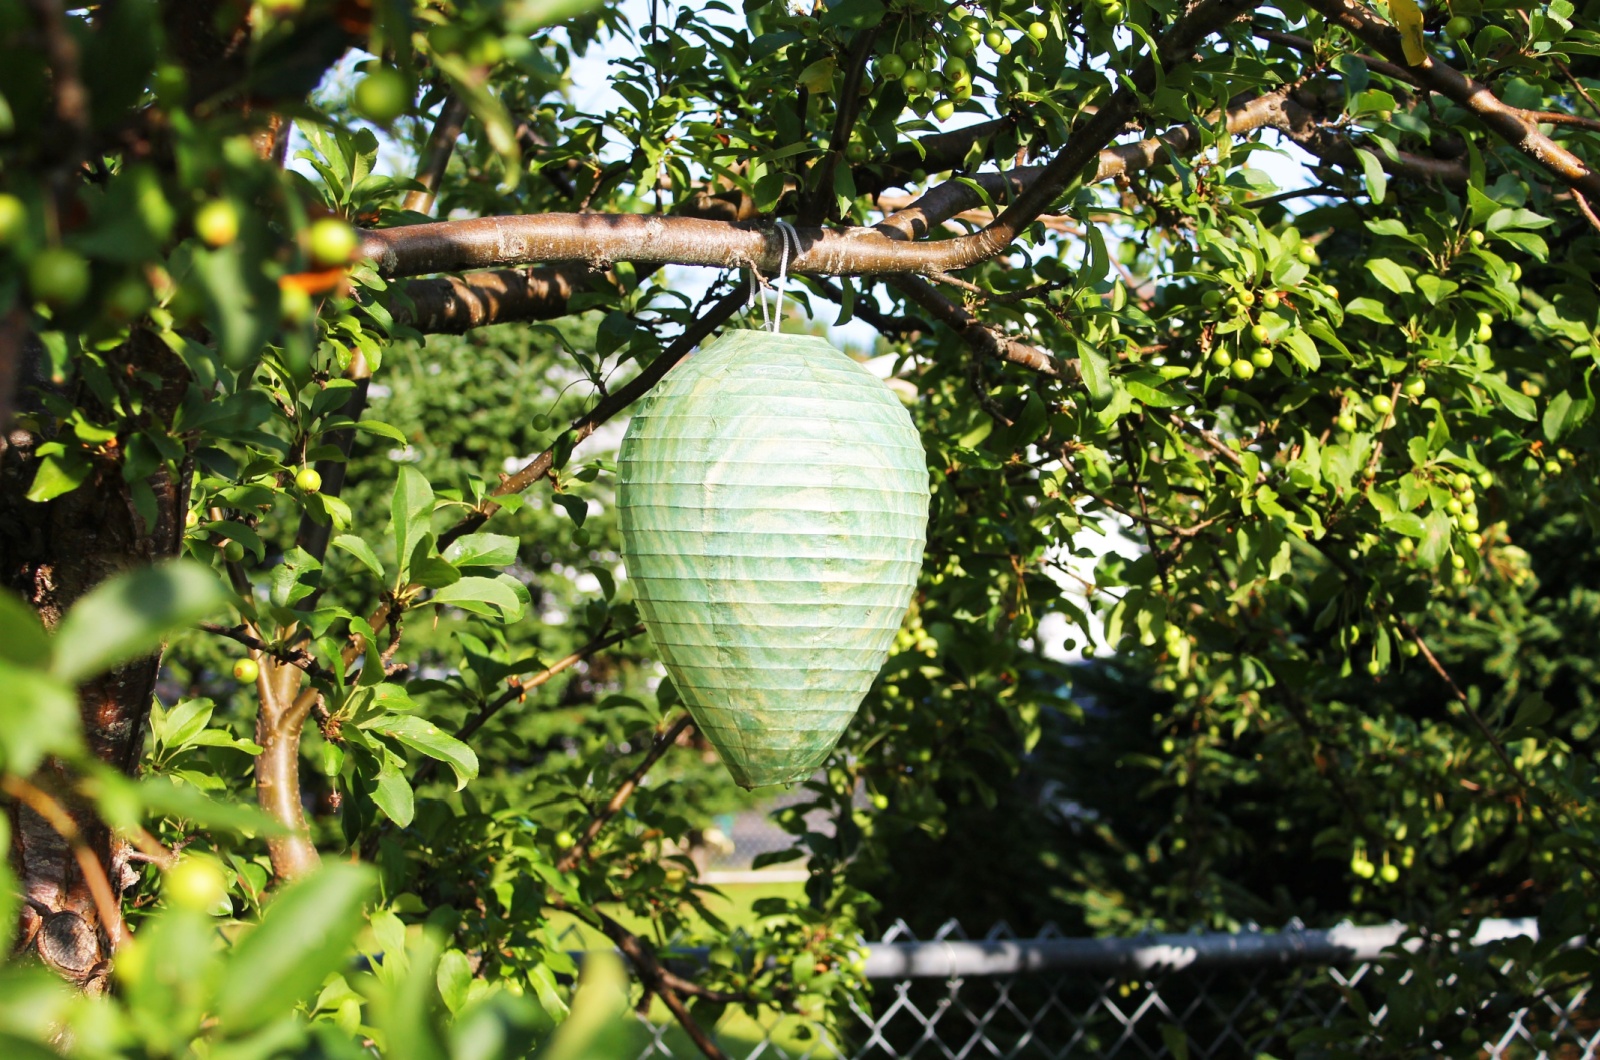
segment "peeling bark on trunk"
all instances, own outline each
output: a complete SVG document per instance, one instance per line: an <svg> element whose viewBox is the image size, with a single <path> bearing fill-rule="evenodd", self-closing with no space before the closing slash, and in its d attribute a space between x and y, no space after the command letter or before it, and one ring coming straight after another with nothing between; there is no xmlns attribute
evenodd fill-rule
<svg viewBox="0 0 1600 1060"><path fill-rule="evenodd" d="M123 570L179 553L188 485L161 471L149 481L157 500L157 518L148 527L136 511L119 462L108 458L80 488L43 504L25 498L37 468L36 447L46 438L15 428L0 443L0 585L28 600L48 627L54 627L73 603L108 577ZM103 990L114 940L121 935L121 925L103 923L69 843L40 816L20 805L9 805L12 828L11 859L25 898L18 949L33 948L47 965L91 992ZM154 656L137 660L88 681L80 687L80 713L87 747L95 756L125 773L136 772L160 659ZM63 802L114 891L119 893L137 878L128 865L129 845L111 833L86 806L74 803L65 793L71 779L62 766L51 762L33 781ZM168 423L185 389L189 376L180 361L157 339L139 332L117 352L131 386L137 371L162 380L161 389L140 396L145 413Z"/></svg>

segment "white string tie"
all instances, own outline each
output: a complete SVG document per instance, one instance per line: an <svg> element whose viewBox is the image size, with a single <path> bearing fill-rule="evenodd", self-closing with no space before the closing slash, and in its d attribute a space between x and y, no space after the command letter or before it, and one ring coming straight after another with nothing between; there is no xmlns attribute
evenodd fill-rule
<svg viewBox="0 0 1600 1060"><path fill-rule="evenodd" d="M776 282L776 291L775 306L771 321L771 331L778 333L781 324L784 293L790 256L790 246L792 240L794 256L797 260L803 250L797 231L791 223L783 220L778 220L774 223L781 237L780 266ZM765 324L765 302L763 298L763 319Z"/></svg>

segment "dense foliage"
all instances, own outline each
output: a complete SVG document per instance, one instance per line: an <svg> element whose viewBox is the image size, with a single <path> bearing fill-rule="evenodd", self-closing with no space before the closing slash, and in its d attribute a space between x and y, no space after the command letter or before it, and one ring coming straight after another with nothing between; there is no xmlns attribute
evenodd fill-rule
<svg viewBox="0 0 1600 1060"><path fill-rule="evenodd" d="M650 1000L700 1046L729 1006L832 1022L861 990L858 933L892 914L1073 918L1084 929L1398 917L1440 935L1488 914L1538 915L1541 941L1515 944L1513 972L1429 947L1381 1047L1449 1040L1485 997L1565 988L1593 971L1596 908L1593 638L1599 219L1600 7L1316 1L1256 9L1232 1L951 4L929 0L621 6L564 3L126 0L84 8L0 2L0 656L0 777L11 866L0 871L0 923L18 923L17 958L0 970L0 1046L17 1055L502 1055L601 1055L616 982L573 1004L569 925L615 942ZM718 916L691 856L712 815L750 800L731 786L651 657L618 555L612 450L629 405L716 328L754 322L747 286L784 273L816 320L866 323L924 438L934 496L922 581L892 655L832 762L781 817L810 873L803 898L763 898L747 935ZM1018 875L972 853L983 837L1032 854ZM711 959L692 979L660 954L703 944ZM571 91L606 53L611 92Z"/></svg>

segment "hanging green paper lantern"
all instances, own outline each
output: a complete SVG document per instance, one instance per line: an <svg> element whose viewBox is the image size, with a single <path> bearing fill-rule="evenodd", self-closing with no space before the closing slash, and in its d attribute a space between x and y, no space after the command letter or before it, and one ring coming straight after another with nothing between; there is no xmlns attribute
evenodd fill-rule
<svg viewBox="0 0 1600 1060"><path fill-rule="evenodd" d="M908 608L924 549L929 497L925 454L908 412L884 383L819 337L731 331L671 370L635 414L620 449L619 502L624 557L648 633L696 723L718 749L736 781L748 788L808 777L829 755L879 670Z"/></svg>

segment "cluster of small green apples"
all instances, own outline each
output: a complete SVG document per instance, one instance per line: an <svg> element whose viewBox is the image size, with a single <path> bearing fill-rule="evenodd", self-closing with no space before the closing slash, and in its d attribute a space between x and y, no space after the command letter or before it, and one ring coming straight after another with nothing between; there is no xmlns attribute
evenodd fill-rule
<svg viewBox="0 0 1600 1060"><path fill-rule="evenodd" d="M1248 354L1241 348L1239 357L1234 357L1225 346L1218 346L1211 355L1211 362L1216 368L1228 370L1236 380L1245 381L1252 379L1257 370L1271 367L1275 360L1268 328L1264 324L1256 323L1247 332L1251 345Z"/></svg>
<svg viewBox="0 0 1600 1060"><path fill-rule="evenodd" d="M1456 533L1469 550L1475 552L1481 551L1484 545L1479 511L1476 503L1479 489L1488 490L1494 483L1494 475L1486 469L1474 476L1462 471L1453 472L1444 482L1451 493L1444 506ZM1469 581L1466 558L1461 552L1451 552L1453 579L1458 585ZM1415 553L1415 542L1409 538L1402 538L1397 545L1398 554L1408 558ZM1408 641L1401 645L1415 653L1415 645Z"/></svg>
<svg viewBox="0 0 1600 1060"><path fill-rule="evenodd" d="M1542 463L1539 458L1530 454L1524 461L1524 468L1531 473L1536 473L1541 470L1547 475L1556 476L1561 474L1570 467L1576 458L1572 451L1566 448L1559 448L1555 453L1544 458Z"/></svg>
<svg viewBox="0 0 1600 1060"><path fill-rule="evenodd" d="M974 94L972 58L981 44L1000 56L1009 55L1018 40L1039 45L1051 36L1052 30L1045 22L1034 20L1023 27L1023 36L1014 39L999 25L973 16L947 19L940 38L930 40L914 37L902 40L875 61L874 74L879 82L897 81L904 90L914 112L943 121L953 116L958 105L967 102Z"/></svg>
<svg viewBox="0 0 1600 1060"><path fill-rule="evenodd" d="M1258 318L1244 331L1237 356L1225 346L1219 344L1210 355L1210 362L1215 368L1229 372L1234 379L1241 382L1251 380L1258 370L1270 368L1275 362L1272 331ZM1275 311L1285 305L1284 291L1266 290L1258 297L1252 289L1244 288L1226 296L1218 289L1210 289L1202 297L1202 306L1212 310L1223 309L1230 322L1254 314L1258 303L1262 311ZM1315 249L1308 244L1302 244L1296 251L1298 259L1306 265L1316 265L1320 260ZM1324 287L1336 300L1339 294L1333 287Z"/></svg>
<svg viewBox="0 0 1600 1060"><path fill-rule="evenodd" d="M1386 849L1382 855L1381 863L1375 864L1369 857L1365 843L1359 842L1354 847L1350 863L1351 872L1365 881L1375 879L1384 884L1393 884L1399 880L1402 868L1409 869L1414 864L1415 850L1411 847L1405 847L1401 853L1401 864L1396 865ZM1401 830L1402 838L1404 830L1402 825Z"/></svg>
<svg viewBox="0 0 1600 1060"><path fill-rule="evenodd" d="M359 236L348 223L333 217L323 217L312 223L305 232L303 238L304 248L316 266L324 268L338 267L350 263L359 248ZM218 249L231 245L240 237L241 221L238 206L229 198L216 198L203 203L193 215L194 232L209 248Z"/></svg>
<svg viewBox="0 0 1600 1060"><path fill-rule="evenodd" d="M965 55L971 55L971 47L960 48L953 41L967 42L970 38L958 31L947 46L950 53L941 66L934 68L936 54L926 49L922 40L909 39L876 61L875 72L880 81L898 81L906 95L912 110L922 116L931 116L942 121L954 116L957 105L973 97L972 69Z"/></svg>

